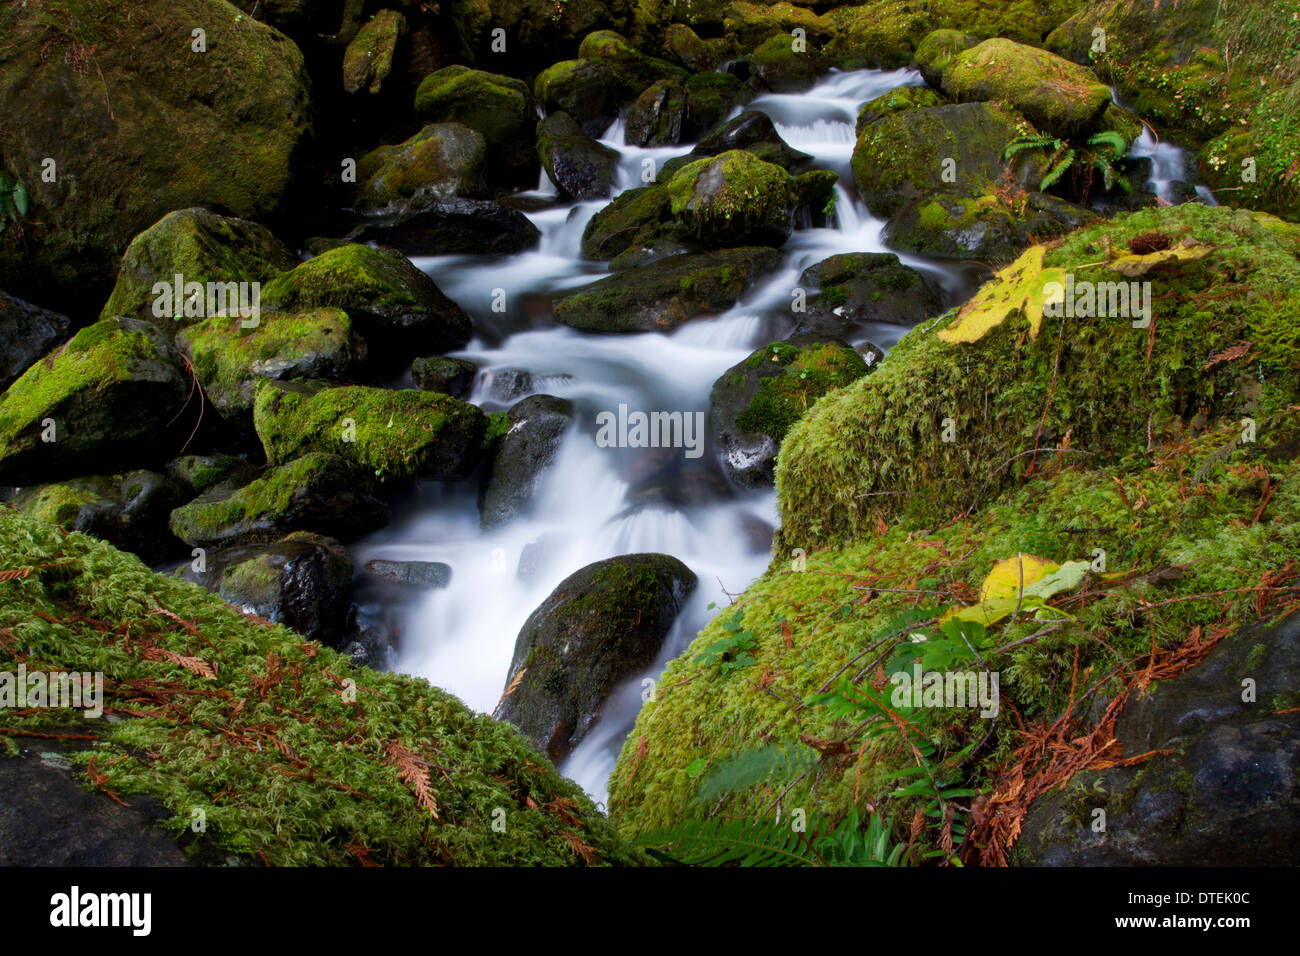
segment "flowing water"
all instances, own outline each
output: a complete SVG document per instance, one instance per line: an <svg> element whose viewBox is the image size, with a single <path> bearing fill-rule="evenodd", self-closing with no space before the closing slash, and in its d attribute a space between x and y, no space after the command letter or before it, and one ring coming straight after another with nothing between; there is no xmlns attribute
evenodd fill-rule
<svg viewBox="0 0 1300 956"><path fill-rule="evenodd" d="M407 612L395 669L424 677L482 712L493 712L502 694L517 634L528 616L566 576L594 561L632 552L660 552L676 556L698 574L699 586L680 615L654 666L614 692L588 735L561 769L600 802L606 797L606 781L642 702L642 678L654 676L682 650L715 611L766 569L776 516L774 493L737 491L723 476L710 446L701 458L687 458L681 449L615 449L596 446L596 414L626 404L630 410L705 412L714 379L757 347L788 334L796 324L789 305L803 269L837 252L883 252L883 221L871 216L856 195L849 165L860 104L900 85L923 83L915 70L834 72L805 93L761 96L744 108L766 111L784 140L840 174L834 228L799 228L783 249L783 264L725 314L693 320L672 333L604 336L579 333L553 322L550 296L608 274L605 265L582 260L579 243L586 223L607 201L563 202L543 174L539 189L518 197L542 235L537 249L505 257L472 256L413 258L475 321L476 339L460 353L481 367L471 400L488 411L504 408L523 394L504 399L497 390L504 369L531 372L532 390L570 399L576 416L542 481L532 511L493 531L480 530L476 481L425 485L395 524L356 546L357 559L443 560L454 568L450 587L432 592ZM624 146L621 120L601 140L620 153L617 189L640 185L645 167L688 152L690 145L648 149ZM902 262L932 273L953 299L968 293L979 274L972 267L900 254ZM866 327L860 338L888 350L908 329L884 324ZM1159 174L1176 158L1164 145L1152 151ZM505 312L492 311L499 292L504 289Z"/></svg>

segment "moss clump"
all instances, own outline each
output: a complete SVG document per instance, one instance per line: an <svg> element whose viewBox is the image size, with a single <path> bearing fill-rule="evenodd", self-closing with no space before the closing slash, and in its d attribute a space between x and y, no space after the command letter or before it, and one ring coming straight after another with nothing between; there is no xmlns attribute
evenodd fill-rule
<svg viewBox="0 0 1300 956"><path fill-rule="evenodd" d="M84 508L101 500L94 492L87 488L65 483L52 483L33 489L13 502L14 507L37 520L71 529L75 527Z"/></svg>
<svg viewBox="0 0 1300 956"><path fill-rule="evenodd" d="M843 387L867 374L869 369L862 357L851 348L832 343L821 343L801 347L787 342L777 342L758 350L746 362L751 368L779 366L783 374L762 379L754 397L737 419L737 424L746 431L766 434L778 443L783 440L787 432L821 396L830 390Z"/></svg>
<svg viewBox="0 0 1300 956"><path fill-rule="evenodd" d="M779 244L789 235L792 207L797 198L790 175L779 166L764 162L747 150L730 150L717 156L700 158L680 169L666 185L670 211L681 223L683 235L713 245L733 245L753 242Z"/></svg>
<svg viewBox="0 0 1300 956"><path fill-rule="evenodd" d="M724 17L725 35L733 38L744 48L752 49L765 40L781 33L788 38L794 29L801 27L811 41L824 39L832 33L833 26L829 17L819 15L808 9L785 2L771 3L755 3L742 1L726 4Z"/></svg>
<svg viewBox="0 0 1300 956"><path fill-rule="evenodd" d="M1139 212L1077 231L1046 252L1045 265L1073 272L1077 281L1118 281L1125 277L1099 269L1108 248L1121 253L1132 238L1152 231L1216 246L1209 258L1149 272L1152 330L1133 329L1129 317L1044 318L1038 339L1029 339L1023 320L1010 319L971 344L949 345L935 336L952 318L908 333L873 376L821 401L787 437L777 474L785 541L826 543L853 539L870 531L879 512L940 515L975 506L1053 458L1050 449L1069 444L1068 459L1086 454L1089 464L1109 462L1122 469L1145 466L1150 442L1198 416L1213 421L1263 416L1297 400L1295 337L1284 328L1296 307L1300 267L1291 245L1273 236L1257 217L1224 209L1191 205ZM1216 361L1215 356L1246 341L1252 343L1247 361ZM941 440L947 419L955 431L951 443Z"/></svg>
<svg viewBox="0 0 1300 956"><path fill-rule="evenodd" d="M476 407L443 394L413 390L390 390L358 386L324 387L319 383L266 382L260 385L255 397L254 424L269 461L279 464L314 451L337 455L352 465L381 479L465 477L477 464L486 424L485 415Z"/></svg>
<svg viewBox="0 0 1300 956"><path fill-rule="evenodd" d="M415 96L415 112L420 118L436 123L458 123L481 134L489 148L488 161L493 178L502 183L526 183L530 174L535 178L538 167L534 133L537 117L530 89L522 80L477 70L454 64L434 72L422 80Z"/></svg>
<svg viewBox="0 0 1300 956"><path fill-rule="evenodd" d="M513 727L470 712L456 698L413 677L372 672L282 626L257 623L197 586L153 574L143 563L104 544L0 509L0 567L33 569L26 577L0 582L0 660L10 670L20 649L28 669L103 672L106 710L122 719L97 727L94 748L74 760L97 765L96 786L121 795L148 794L160 799L172 815L164 825L179 835L187 831L197 810L205 814L208 838L223 850L275 865L532 865L637 864L643 858L622 841L579 789L533 752ZM74 721L73 710L7 713L9 728L47 732ZM138 687L164 696L143 715ZM423 801L413 789L427 774L430 791Z"/></svg>
<svg viewBox="0 0 1300 956"><path fill-rule="evenodd" d="M284 312L295 312L316 309L340 308L376 312L422 306L420 272L400 254L359 244L346 244L326 251L269 282L263 289L262 300L264 307Z"/></svg>
<svg viewBox="0 0 1300 956"><path fill-rule="evenodd" d="M864 128L869 124L889 114L918 108L942 106L947 102L940 92L925 86L902 86L894 89L865 103L859 111L856 123L856 134L860 136Z"/></svg>
<svg viewBox="0 0 1300 956"><path fill-rule="evenodd" d="M654 184L647 186L625 190L593 216L584 231L582 239L582 252L584 257L595 260L608 260L634 247L648 244L657 238L671 238L675 233L670 197L663 185Z"/></svg>
<svg viewBox="0 0 1300 956"><path fill-rule="evenodd" d="M399 211L422 201L461 197L484 198L488 195L485 176L488 145L482 134L459 123L433 123L400 144L382 146L364 155L357 163L358 189L356 203L358 209L368 214Z"/></svg>

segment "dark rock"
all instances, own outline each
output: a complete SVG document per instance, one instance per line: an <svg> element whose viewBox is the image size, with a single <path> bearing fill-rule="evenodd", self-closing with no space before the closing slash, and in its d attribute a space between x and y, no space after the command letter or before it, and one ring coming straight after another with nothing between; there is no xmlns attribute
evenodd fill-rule
<svg viewBox="0 0 1300 956"><path fill-rule="evenodd" d="M686 86L677 77L657 81L649 86L632 105L627 118L624 141L627 145L644 147L676 145L681 139L683 124L687 108Z"/></svg>
<svg viewBox="0 0 1300 956"><path fill-rule="evenodd" d="M69 334L71 322L67 316L45 310L0 292L0 391L5 390L27 369Z"/></svg>
<svg viewBox="0 0 1300 956"><path fill-rule="evenodd" d="M533 374L525 369L506 368L504 369L490 369L484 373L484 382L487 387L489 397L496 401L510 403L515 401L534 390L535 384Z"/></svg>
<svg viewBox="0 0 1300 956"><path fill-rule="evenodd" d="M480 502L480 521L483 528L500 526L529 508L544 472L554 460L564 436L573 422L573 403L567 400L548 395L533 395L517 403L507 412L507 431L498 444Z"/></svg>
<svg viewBox="0 0 1300 956"><path fill-rule="evenodd" d="M478 366L469 360L438 356L415 359L411 368L413 381L418 388L428 391L439 392L463 399L470 396Z"/></svg>
<svg viewBox="0 0 1300 956"><path fill-rule="evenodd" d="M587 566L565 579L529 618L519 633L506 687L519 677L519 684L505 698L497 715L519 726L526 736L555 762L561 760L582 740L599 715L601 706L618 684L651 665L697 579L694 573L677 559L659 554L636 554L609 559Z"/></svg>
<svg viewBox="0 0 1300 956"><path fill-rule="evenodd" d="M687 102L681 130L681 141L688 142L699 139L724 121L733 110L753 98L753 91L734 76L719 72L703 72L689 77L685 83Z"/></svg>
<svg viewBox="0 0 1300 956"><path fill-rule="evenodd" d="M731 150L743 149L753 153L760 159L791 171L813 159L810 155L792 148L781 138L769 116L757 110L751 110L742 113L713 130L693 148L688 156L675 159L663 165L660 172L661 182L691 161L706 156L715 156Z"/></svg>
<svg viewBox="0 0 1300 956"><path fill-rule="evenodd" d="M614 150L592 139L567 112L559 111L549 115L537 124L537 139L539 156L548 177L562 195L576 199L591 199L608 197L612 191L616 176L619 154Z"/></svg>
<svg viewBox="0 0 1300 956"><path fill-rule="evenodd" d="M911 326L942 311L943 296L938 284L927 274L901 264L897 256L890 253L852 253L832 256L806 269L800 277L800 285L820 291L808 299L809 322L821 314L844 331L868 321Z"/></svg>
<svg viewBox="0 0 1300 956"><path fill-rule="evenodd" d="M447 587L451 580L452 568L447 564L440 562L412 561L399 561L380 559L373 559L365 563L365 570L368 575L379 581L417 590L427 590Z"/></svg>
<svg viewBox="0 0 1300 956"><path fill-rule="evenodd" d="M523 213L492 201L457 198L418 203L396 217L364 223L348 236L349 242L385 245L408 255L511 254L535 247L540 239L540 232Z"/></svg>
<svg viewBox="0 0 1300 956"><path fill-rule="evenodd" d="M602 135L618 115L620 98L620 82L607 61L597 58L558 62L541 73L535 82L534 91L536 101L548 115L562 111L574 118L586 134L593 137Z"/></svg>

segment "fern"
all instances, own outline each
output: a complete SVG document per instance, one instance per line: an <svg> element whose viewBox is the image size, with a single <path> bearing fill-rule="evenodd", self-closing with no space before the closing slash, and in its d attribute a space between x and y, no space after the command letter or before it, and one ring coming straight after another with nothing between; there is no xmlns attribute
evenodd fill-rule
<svg viewBox="0 0 1300 956"><path fill-rule="evenodd" d="M1077 153L1073 148L1069 148L1044 177L1040 184L1040 191L1046 191L1059 181L1064 174L1074 162Z"/></svg>
<svg viewBox="0 0 1300 956"><path fill-rule="evenodd" d="M715 820L687 821L672 827L639 836L635 842L674 862L695 866L710 867L733 865L757 867L819 865L823 864L807 834L797 831L787 823Z"/></svg>
<svg viewBox="0 0 1300 956"><path fill-rule="evenodd" d="M800 744L771 742L735 755L719 763L702 781L696 795L697 799L706 802L714 801L725 794L745 789L770 780L784 782L792 780L816 766L819 759L817 753Z"/></svg>

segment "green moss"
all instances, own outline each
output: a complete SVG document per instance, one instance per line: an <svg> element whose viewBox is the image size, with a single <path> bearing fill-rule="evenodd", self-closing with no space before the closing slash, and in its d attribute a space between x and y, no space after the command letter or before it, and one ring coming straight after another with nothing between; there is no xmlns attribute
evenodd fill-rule
<svg viewBox="0 0 1300 956"><path fill-rule="evenodd" d="M701 233L732 227L739 231L758 224L779 220L788 215L788 208L793 200L793 180L780 166L764 162L747 150L732 150L713 157L705 157L690 163L676 172L666 186L671 214L689 222L694 232ZM722 187L704 194L698 181L707 170L710 186L720 176Z"/></svg>
<svg viewBox="0 0 1300 956"><path fill-rule="evenodd" d="M827 391L843 387L867 374L868 367L860 355L850 348L831 343L800 347L784 343L774 343L755 353L761 364L773 363L783 367L783 374L762 379L755 397L737 419L737 424L746 431L766 434L780 444L791 426ZM754 356L750 356L749 364L755 368Z"/></svg>
<svg viewBox="0 0 1300 956"><path fill-rule="evenodd" d="M171 815L164 825L180 836L202 810L209 838L220 849L274 865L522 865L637 864L643 858L622 841L579 789L534 752L512 726L470 712L456 698L409 676L373 672L282 627L253 621L198 586L159 576L136 559L99 542L0 509L0 567L37 569L25 578L0 582L0 660L9 661L18 646L29 669L103 672L106 706L119 719L96 727L93 749L75 759L83 765L92 757L104 778L94 785L121 795L148 794L160 799ZM6 725L19 731L81 728L70 710L6 714ZM432 803L423 806L392 762L398 746L429 767ZM141 708L138 687L165 695L160 705ZM201 660L212 669L211 677L183 667L178 658ZM168 655L141 654L145 642Z"/></svg>
<svg viewBox="0 0 1300 956"><path fill-rule="evenodd" d="M412 281L418 271L405 257L391 251L353 243L328 250L267 283L262 289L262 301L264 308L286 312L303 312L315 309L362 307L375 311L421 305L413 288Z"/></svg>
<svg viewBox="0 0 1300 956"><path fill-rule="evenodd" d="M917 46L935 27L928 5L913 4L905 0L882 0L871 5L840 7L826 16L837 32L826 48L827 57L840 69L855 69L867 67L892 68L908 65Z"/></svg>
<svg viewBox="0 0 1300 956"><path fill-rule="evenodd" d="M918 108L941 106L947 102L938 91L925 86L908 86L896 88L863 104L859 111L856 124L856 132L860 135L865 126L888 114Z"/></svg>
<svg viewBox="0 0 1300 956"><path fill-rule="evenodd" d="M86 489L69 484L56 483L40 486L26 496L22 495L11 504L19 510L38 520L71 529L75 525L83 507L95 502L98 497Z"/></svg>

